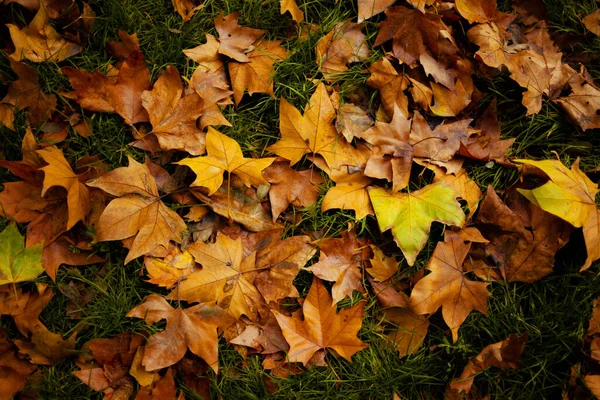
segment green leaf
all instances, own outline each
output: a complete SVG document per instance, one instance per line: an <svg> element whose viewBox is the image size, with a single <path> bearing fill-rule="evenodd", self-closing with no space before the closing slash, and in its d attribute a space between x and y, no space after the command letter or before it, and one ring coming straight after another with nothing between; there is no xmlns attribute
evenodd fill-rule
<svg viewBox="0 0 600 400"><path fill-rule="evenodd" d="M463 226L465 222L465 215L456 199L458 195L454 190L442 184L433 184L412 193L391 193L381 188L369 187L369 194L381 232L391 229L396 242L403 253L409 265L413 265L418 254L425 244L429 235L432 221L437 221L448 225Z"/></svg>
<svg viewBox="0 0 600 400"><path fill-rule="evenodd" d="M9 283L14 283L32 280L45 271L42 265L42 256L43 244L38 244L29 248L25 249L23 238L14 224L11 224L0 233L0 286Z"/></svg>

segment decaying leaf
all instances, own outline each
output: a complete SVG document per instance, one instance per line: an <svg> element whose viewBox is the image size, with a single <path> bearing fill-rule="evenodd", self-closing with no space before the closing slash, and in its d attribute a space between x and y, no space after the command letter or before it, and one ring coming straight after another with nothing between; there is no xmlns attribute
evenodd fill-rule
<svg viewBox="0 0 600 400"><path fill-rule="evenodd" d="M510 334L508 338L500 342L489 345L484 348L479 355L469 361L459 378L455 378L450 384L450 389L459 392L469 393L473 384L475 375L484 370L491 367L495 367L503 369L514 368L519 368L519 363L528 335L528 331L522 335Z"/></svg>
<svg viewBox="0 0 600 400"><path fill-rule="evenodd" d="M335 80L335 74L348 70L348 64L370 57L370 52L366 41L366 37L361 31L362 25L348 21L344 21L337 24L327 35L320 39L316 46L317 60L320 70L328 80Z"/></svg>
<svg viewBox="0 0 600 400"><path fill-rule="evenodd" d="M350 361L352 355L369 346L359 340L356 335L361 327L364 308L364 302L343 310L338 314L329 294L320 280L315 277L310 290L303 304L304 319L300 320L296 318L286 316L276 311L274 313L285 337L290 346L287 356L288 362L300 362L307 365L319 350L331 349L344 358Z"/></svg>

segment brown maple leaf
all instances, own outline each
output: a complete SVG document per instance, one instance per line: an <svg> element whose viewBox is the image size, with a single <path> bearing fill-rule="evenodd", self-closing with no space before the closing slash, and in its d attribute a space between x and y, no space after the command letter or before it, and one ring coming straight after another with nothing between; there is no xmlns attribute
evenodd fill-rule
<svg viewBox="0 0 600 400"><path fill-rule="evenodd" d="M203 100L194 92L184 94L184 88L177 70L174 66L169 66L153 86L152 90L142 92L141 97L142 105L147 111L153 128L151 133L155 135L158 140L160 147L164 150L175 150L186 151L193 155L199 155L205 153L205 133L197 127L197 121L204 111Z"/></svg>
<svg viewBox="0 0 600 400"><path fill-rule="evenodd" d="M172 0L173 5L178 14L182 17L182 24L184 24L190 20L194 16L196 12L204 7L203 0Z"/></svg>
<svg viewBox="0 0 600 400"><path fill-rule="evenodd" d="M409 79L403 74L398 73L394 67L388 59L385 57L371 64L369 71L370 75L366 82L369 86L379 90L382 105L385 112L389 117L393 117L396 104L405 117L409 117L408 108L408 98L403 92L409 87ZM430 100L426 106L429 106Z"/></svg>
<svg viewBox="0 0 600 400"><path fill-rule="evenodd" d="M453 379L448 388L457 392L462 392L469 393L474 382L475 375L480 372L492 366L503 369L514 368L519 368L519 363L528 335L528 331L522 335L510 334L508 338L500 342L489 345L484 348L479 355L469 361L465 367L460 377Z"/></svg>
<svg viewBox="0 0 600 400"><path fill-rule="evenodd" d="M263 171L263 175L271 185L269 191L269 195L274 223L281 213L287 209L290 204L296 207L307 207L317 202L318 194L318 186L323 183L321 176L313 170L298 171L291 168L288 161L277 161Z"/></svg>
<svg viewBox="0 0 600 400"><path fill-rule="evenodd" d="M359 106L352 103L344 103L339 109L335 125L338 132L342 134L349 143L351 143L355 137L359 137L361 133L370 128L373 124L373 119L368 114L366 110Z"/></svg>
<svg viewBox="0 0 600 400"><path fill-rule="evenodd" d="M490 185L475 222L485 238L491 242L484 245L476 245L477 248L485 248L485 254L495 262L494 267L498 268L505 280L510 281L534 282L551 273L555 263L554 255L568 240L572 227L560 219L544 211L529 202L514 190L510 191L504 204Z"/></svg>
<svg viewBox="0 0 600 400"><path fill-rule="evenodd" d="M366 37L361 31L362 25L348 21L344 21L335 25L333 29L326 35L320 39L316 46L317 62L319 69L328 81L335 80L335 74L343 72L348 70L348 64L360 61L370 56L370 51L366 41Z"/></svg>
<svg viewBox="0 0 600 400"><path fill-rule="evenodd" d="M167 323L165 330L150 337L148 343L145 348L142 363L146 370L153 371L170 366L182 359L188 349L206 361L214 371L218 371L218 330L228 326L232 321L221 308L215 305L201 304L185 309L171 307L161 296L153 294L147 297L143 303L130 311L126 317L144 318L148 325L152 325L161 320L165 319Z"/></svg>
<svg viewBox="0 0 600 400"><path fill-rule="evenodd" d="M438 161L445 162L451 160L460 148L461 143L465 141L468 135L468 127L472 120L470 119L464 119L448 123L441 124L431 130L427 121L426 121L417 110L413 116L410 137L410 143L413 147L413 156L426 159L430 161Z"/></svg>
<svg viewBox="0 0 600 400"><path fill-rule="evenodd" d="M396 0L358 0L358 21L359 23L367 19L384 11L393 4Z"/></svg>
<svg viewBox="0 0 600 400"><path fill-rule="evenodd" d="M13 123L15 113L24 109L28 109L28 119L31 124L35 126L39 126L46 121L57 105L57 97L53 94L49 95L43 92L39 83L39 74L32 68L23 62L19 62L9 59L12 70L17 74L18 79L10 84L5 97L0 100L0 110L5 108L6 112L0 112L0 122L12 130L14 129Z"/></svg>
<svg viewBox="0 0 600 400"><path fill-rule="evenodd" d="M258 38L264 34L263 30L246 27L238 26L238 20L241 13L237 12L225 16L221 13L215 20L215 28L219 34L219 40L220 44L218 52L240 62L249 62L249 57L245 54L248 49Z"/></svg>
<svg viewBox="0 0 600 400"><path fill-rule="evenodd" d="M587 73L582 65L580 74L573 74L568 81L571 93L566 96L560 97L554 101L559 103L565 110L568 116L584 130L600 128L600 113L597 111L600 110L600 89L595 85L593 80Z"/></svg>
<svg viewBox="0 0 600 400"><path fill-rule="evenodd" d="M0 329L0 371L3 371L0 375L0 386L2 389L2 398L9 400L25 387L27 383L27 377L37 368L27 361L23 360L17 356L15 347L7 338L7 333L5 329Z"/></svg>
<svg viewBox="0 0 600 400"><path fill-rule="evenodd" d="M69 67L64 67L60 70L67 75L75 92L67 94L80 104L83 108L91 111L108 112L116 112L129 124L149 121L149 117L142 105L141 95L146 90L150 90L150 74L141 52L133 51L120 67L116 78L110 78L97 71L90 73Z"/></svg>
<svg viewBox="0 0 600 400"><path fill-rule="evenodd" d="M456 235L447 233L444 242L438 243L429 262L426 267L431 273L418 281L411 293L409 300L409 306L416 314L433 314L441 307L444 320L451 330L454 344L458 338L458 330L471 311L478 310L487 316L487 297L491 294L487 289L488 283L472 281L466 278L466 272L463 268L463 263L472 245L466 244Z"/></svg>
<svg viewBox="0 0 600 400"><path fill-rule="evenodd" d="M365 253L367 244L366 240L357 238L355 231L351 231L342 233L342 238L324 239L318 243L320 250L319 261L305 270L312 272L316 276L323 280L335 282L332 288L332 299L334 304L336 304L347 296L351 296L354 291L364 292L362 284L362 270L365 259Z"/></svg>
<svg viewBox="0 0 600 400"><path fill-rule="evenodd" d="M111 201L101 215L97 229L96 241L121 240L135 237L130 250L125 260L125 264L140 256L150 252L159 246L168 247L169 241L182 243L182 233L186 228L184 221L161 201L156 183L147 166L129 158L129 166L115 169L88 183L89 186L101 189L117 198Z"/></svg>
<svg viewBox="0 0 600 400"><path fill-rule="evenodd" d="M304 320L300 320L296 318L286 316L276 311L273 311L282 330L284 336L290 347L287 356L288 362L300 362L306 365L319 354L320 350L332 349L340 356L350 361L353 354L369 346L358 339L357 334L361 327L364 309L364 302L343 310L338 314L329 294L321 281L315 277L303 305Z"/></svg>
<svg viewBox="0 0 600 400"><path fill-rule="evenodd" d="M299 24L304 20L304 12L300 9L295 0L280 0L280 14L284 14L287 12L289 12L295 22Z"/></svg>

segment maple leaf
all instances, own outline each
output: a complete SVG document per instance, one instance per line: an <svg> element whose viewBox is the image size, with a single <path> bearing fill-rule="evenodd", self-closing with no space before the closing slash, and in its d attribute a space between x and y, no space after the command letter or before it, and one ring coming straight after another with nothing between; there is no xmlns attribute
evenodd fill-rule
<svg viewBox="0 0 600 400"><path fill-rule="evenodd" d="M281 213L287 209L290 204L296 207L307 207L317 202L318 194L318 186L323 183L321 176L312 170L297 171L289 167L289 161L280 162L276 162L264 170L263 175L271 185L269 191L269 196L274 223Z"/></svg>
<svg viewBox="0 0 600 400"><path fill-rule="evenodd" d="M449 386L450 389L459 392L469 393L473 384L476 375L484 370L493 366L505 370L509 368L519 368L519 361L528 337L528 331L522 335L510 334L509 337L499 342L486 346L479 355L469 360L460 377L453 379Z"/></svg>
<svg viewBox="0 0 600 400"><path fill-rule="evenodd" d="M36 369L34 365L22 359L17 356L15 346L7 340L5 328L0 331L0 369L3 373L0 376L0 386L2 390L1 398L8 400L13 399L16 394L24 388L27 383L27 376L32 373Z"/></svg>
<svg viewBox="0 0 600 400"><path fill-rule="evenodd" d="M415 192L409 193L391 193L381 188L369 187L369 196L374 208L379 227L382 232L391 229L396 242L404 255L409 265L413 265L418 254L427 240L432 221L436 221L450 225L463 226L465 222L465 215L456 199L457 195L452 189L442 184L438 183L429 185Z"/></svg>
<svg viewBox="0 0 600 400"><path fill-rule="evenodd" d="M484 161L504 159L507 152L516 139L514 138L502 140L500 136L501 132L496 109L496 100L495 98L486 109L483 114L477 121L475 128L480 131L473 135L469 135L466 139L461 142L459 153L460 155Z"/></svg>
<svg viewBox="0 0 600 400"><path fill-rule="evenodd" d="M315 277L303 305L304 320L286 316L276 311L273 311L282 330L284 336L290 347L287 356L288 362L301 362L306 366L319 350L332 349L339 355L350 361L353 354L369 346L358 339L357 334L361 327L364 309L364 302L343 310L338 314L329 294L321 281Z"/></svg>
<svg viewBox="0 0 600 400"><path fill-rule="evenodd" d="M48 276L54 281L55 281L60 266L64 264L77 266L94 264L105 260L97 255L81 249L71 243L63 236L62 236L47 246L45 246L42 254L43 266ZM72 248L76 251L71 251Z"/></svg>
<svg viewBox="0 0 600 400"><path fill-rule="evenodd" d="M149 117L142 104L141 96L143 92L150 89L150 74L141 52L133 51L119 69L116 79L110 79L97 71L91 74L85 71L63 66L61 70L68 77L75 92L69 95L85 109L102 112L117 112L129 125L149 121Z"/></svg>
<svg viewBox="0 0 600 400"><path fill-rule="evenodd" d="M335 282L332 288L332 299L334 304L336 304L347 296L351 296L354 291L364 292L362 284L363 249L366 245L366 241L357 239L355 231L343 232L342 238L326 239L319 242L320 254L318 262L306 269L321 279Z"/></svg>
<svg viewBox="0 0 600 400"><path fill-rule="evenodd" d="M320 83L310 99L303 117L298 110L284 99L281 99L280 108L280 127L282 139L273 145L269 146L268 150L291 161L291 165L296 164L306 154L321 154L331 169L339 169L344 165L354 165L356 161L356 150L339 135L332 123L336 114L324 83Z"/></svg>
<svg viewBox="0 0 600 400"><path fill-rule="evenodd" d="M140 52L139 42L137 36L137 32L130 35L125 31L119 28L118 35L121 41L109 41L106 46L108 51L116 58L121 61L125 60L129 57L132 52L136 51Z"/></svg>
<svg viewBox="0 0 600 400"><path fill-rule="evenodd" d="M44 196L50 187L59 186L64 188L68 191L67 199L69 215L67 223L67 230L71 229L78 221L83 221L91 209L91 205L88 188L80 181L78 177L73 171L63 154L62 150L55 147L49 147L42 150L38 150L37 153L48 165L40 168L45 173L41 195Z"/></svg>
<svg viewBox="0 0 600 400"><path fill-rule="evenodd" d="M546 184L532 190L519 189L520 193L524 195L528 200L542 209L568 222L577 228L582 227L587 253L587 258L580 270L583 271L589 268L592 262L600 258L600 210L595 202L595 197L600 191L597 184L593 183L579 168L579 160L574 161L570 170L558 160L546 160L538 161L519 159L516 162L534 166L543 171L551 179Z"/></svg>
<svg viewBox="0 0 600 400"><path fill-rule="evenodd" d="M454 174L445 173L443 169L428 163L427 168L433 171L435 175L432 183L440 182L453 189L458 194L460 199L466 201L470 212L469 217L473 216L478 207L479 202L483 196L478 184L468 176L467 171L463 168Z"/></svg>
<svg viewBox="0 0 600 400"><path fill-rule="evenodd" d="M410 135L410 143L413 147L413 156L427 159L431 161L441 161L443 162L451 160L455 154L459 151L461 144L467 138L469 125L472 119L464 119L436 126L434 130L431 130L428 123L418 111L414 113Z"/></svg>
<svg viewBox="0 0 600 400"><path fill-rule="evenodd" d="M359 137L361 133L370 128L373 124L372 118L368 115L366 110L352 103L344 103L339 109L338 116L336 120L336 130L342 134L350 144L355 137Z"/></svg>
<svg viewBox="0 0 600 400"><path fill-rule="evenodd" d="M499 17L499 12L497 8L496 1L492 0L456 0L456 8L461 15L471 23L483 23L492 21Z"/></svg>
<svg viewBox="0 0 600 400"><path fill-rule="evenodd" d="M393 183L393 191L395 192L405 188L408 185L412 163L413 148L410 143L411 121L406 118L400 110L398 106L394 104L394 111L392 120L388 123L377 121L374 126L361 134L360 137L373 145L373 153L370 157L365 167L364 174L373 178L385 179Z"/></svg>
<svg viewBox="0 0 600 400"><path fill-rule="evenodd" d="M43 62L48 61L59 62L81 51L81 46L66 40L53 28L49 21L48 13L45 6L41 6L37 12L33 19L27 27L20 29L16 25L10 24L6 24L9 30L11 38L15 47L15 51L9 57L16 61L19 61L25 58L34 62Z"/></svg>
<svg viewBox="0 0 600 400"><path fill-rule="evenodd" d="M210 126L206 138L206 146L208 155L204 157L187 158L175 163L188 166L197 176L191 186L201 186L207 188L209 196L215 193L221 186L223 182L223 173L227 170L229 178L232 173L237 175L247 186L264 184L268 184L261 172L273 162L276 158L264 158L258 159L248 158L244 158L240 147L238 143L232 139L222 134Z"/></svg>
<svg viewBox="0 0 600 400"><path fill-rule="evenodd" d="M372 244L370 246L373 253L373 258L369 260L371 265L370 268L365 269L376 281L381 282L386 281L396 274L398 270L399 265L395 257L388 257L383 253L381 249Z"/></svg>
<svg viewBox="0 0 600 400"><path fill-rule="evenodd" d="M196 302L217 304L238 320L242 314L254 319L257 314L257 309L262 301L261 296L253 282L258 272L255 263L255 252L243 258L241 239L234 240L222 233L217 235L217 241L212 244L206 244L202 242L196 242L187 249L203 268L188 275L167 298Z"/></svg>
<svg viewBox="0 0 600 400"><path fill-rule="evenodd" d="M465 107L471 103L471 97L474 87L470 76L463 75L463 79L458 79L455 84L455 89L448 89L445 87L434 82L430 82L434 103L430 108L431 112L437 116L444 117L448 117L457 116Z"/></svg>
<svg viewBox="0 0 600 400"><path fill-rule="evenodd" d="M597 112L600 108L600 90L593 82L591 78L586 77L586 72L583 66L580 74L575 74L570 78L568 82L572 92L567 96L558 98L554 101L560 104L565 110L570 118L580 126L584 130L600 128L600 114Z"/></svg>
<svg viewBox="0 0 600 400"><path fill-rule="evenodd" d="M202 304L185 309L171 307L161 296L153 294L146 297L145 302L128 312L127 317L143 318L150 326L163 319L167 321L165 330L150 337L145 349L142 364L149 372L170 366L182 359L188 349L201 358L216 372L218 371L218 336L217 329L227 326L231 321L220 307Z"/></svg>
<svg viewBox="0 0 600 400"><path fill-rule="evenodd" d="M199 2L194 0L172 0L173 5L178 14L182 17L182 24L184 24L190 20L198 10L203 9L204 5L202 1Z"/></svg>
<svg viewBox="0 0 600 400"><path fill-rule="evenodd" d="M156 183L147 166L141 164L129 157L129 166L115 169L88 183L89 186L101 189L117 198L111 201L101 215L97 229L96 241L120 240L135 237L128 254L125 259L126 263L153 250L158 246L168 247L169 241L181 243L182 239L182 233L186 228L184 221L161 201Z"/></svg>
<svg viewBox="0 0 600 400"><path fill-rule="evenodd" d="M412 10L402 6L398 6L385 9L386 20L379 24L379 32L375 41L374 46L378 46L393 38L393 53L396 58L409 66L419 59L427 50L431 52L433 56L437 56L438 50L438 37L439 31L447 30L439 15L428 13L423 13L417 10Z"/></svg>
<svg viewBox="0 0 600 400"><path fill-rule="evenodd" d="M418 281L411 293L409 300L409 306L416 314L433 314L441 307L444 320L451 330L454 344L458 338L458 330L471 311L476 310L487 315L487 298L490 294L486 286L490 283L471 281L466 278L463 264L472 244L465 244L458 235L446 233L445 242L438 242L431 258L426 267L431 273Z"/></svg>
<svg viewBox="0 0 600 400"><path fill-rule="evenodd" d="M9 224L0 234L0 286L9 283L14 283L32 280L44 272L42 265L42 254L43 244L38 244L25 249L23 238L20 234L15 224Z"/></svg>
<svg viewBox="0 0 600 400"><path fill-rule="evenodd" d="M360 61L370 56L370 51L366 41L366 37L361 31L362 25L348 21L344 21L335 25L333 29L326 35L320 39L316 46L317 62L319 69L327 80L335 80L335 73L340 73L348 70L348 64Z"/></svg>
<svg viewBox="0 0 600 400"><path fill-rule="evenodd" d="M600 8L585 16L582 20L583 23L588 30L594 34L598 36L600 36Z"/></svg>
<svg viewBox="0 0 600 400"><path fill-rule="evenodd" d="M304 14L298 6L295 0L280 0L280 14L285 14L285 12L289 12L295 22L299 24L304 20Z"/></svg>
<svg viewBox="0 0 600 400"><path fill-rule="evenodd" d="M72 334L67 340L63 339L62 335L50 331L44 326L40 324L33 331L29 342L21 340L15 340L15 344L19 349L20 353L28 356L32 364L53 365L71 355L75 349L75 343L77 331Z"/></svg>
<svg viewBox="0 0 600 400"><path fill-rule="evenodd" d="M487 258L491 258L496 264L505 280L512 281L533 282L542 278L552 272L555 262L554 254L568 241L570 231L569 226L558 218L545 212L519 195L513 190L508 192L505 205L500 199L490 185L478 214L476 221L481 230L484 237L491 242L484 245Z"/></svg>
<svg viewBox="0 0 600 400"><path fill-rule="evenodd" d="M386 329L388 337L393 344L400 357L415 354L421 347L427 334L430 323L426 317L416 314L410 308L396 307L385 308L381 313L384 321L392 324L392 328Z"/></svg>
<svg viewBox="0 0 600 400"><path fill-rule="evenodd" d="M287 57L287 51L284 47L280 46L281 41L259 40L253 44L253 50L247 54L248 62L232 62L228 63L229 72L234 95L235 104L238 105L242 98L246 89L250 95L256 93L265 93L275 98L273 90L273 66L276 62L280 62Z"/></svg>
<svg viewBox="0 0 600 400"><path fill-rule="evenodd" d="M220 44L218 52L240 62L248 62L249 60L246 51L258 38L264 34L263 30L246 27L238 26L238 20L241 13L237 12L224 16L221 12L215 20L215 28L219 34L219 38Z"/></svg>
<svg viewBox="0 0 600 400"><path fill-rule="evenodd" d="M183 95L184 91L177 69L169 65L166 70L159 78L151 91L143 91L141 95L142 106L148 111L149 118L153 128L152 133L157 137L160 147L165 150L177 150L186 151L193 155L203 154L205 150L205 133L196 126L197 120L203 112L203 100L194 92Z"/></svg>
<svg viewBox="0 0 600 400"><path fill-rule="evenodd" d="M11 83L5 97L0 100L0 107L5 108L7 113L0 113L0 122L12 130L14 130L13 122L15 113L23 109L28 109L28 120L35 126L41 125L50 115L57 105L57 97L53 94L49 95L43 92L39 83L39 75L33 68L22 62L17 62L9 58L11 68L17 75L19 79Z"/></svg>
<svg viewBox="0 0 600 400"><path fill-rule="evenodd" d="M228 188L220 188L216 193L209 197L195 189L191 190L192 195L210 207L215 213L230 219L241 224L248 230L252 232L258 232L273 229L281 228L281 225L272 221L272 217L266 212L262 205L262 199L257 197L256 193L248 193L248 189L238 181L233 181Z"/></svg>
<svg viewBox="0 0 600 400"><path fill-rule="evenodd" d="M322 158L315 157L312 160L319 168L326 172L336 185L328 190L323 199L321 205L321 211L325 211L338 208L338 209L355 210L356 219L362 219L369 215L373 215L374 213L367 190L367 187L372 183L372 179L360 172L348 173L346 169L335 170L328 167Z"/></svg>
<svg viewBox="0 0 600 400"><path fill-rule="evenodd" d="M369 70L370 75L366 82L369 86L379 90L382 105L387 115L393 117L395 113L395 106L397 105L402 113L405 117L409 117L408 108L408 97L404 94L404 90L408 88L409 80L404 74L399 74L389 60L384 57L370 65ZM430 100L427 105L429 107Z"/></svg>
<svg viewBox="0 0 600 400"><path fill-rule="evenodd" d="M367 19L384 11L393 4L396 0L358 0L358 21L359 23Z"/></svg>

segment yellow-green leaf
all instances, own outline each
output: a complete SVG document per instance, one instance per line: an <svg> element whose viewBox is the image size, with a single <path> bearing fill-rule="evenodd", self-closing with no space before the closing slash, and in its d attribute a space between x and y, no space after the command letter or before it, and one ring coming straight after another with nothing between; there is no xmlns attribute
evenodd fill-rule
<svg viewBox="0 0 600 400"><path fill-rule="evenodd" d="M11 224L0 233L0 286L9 283L14 283L32 280L45 271L42 265L42 256L43 244L41 243L26 249L24 246L24 241L15 225Z"/></svg>
<svg viewBox="0 0 600 400"><path fill-rule="evenodd" d="M418 254L427 240L432 222L437 221L448 225L463 226L465 222L465 215L456 199L458 194L450 188L442 184L433 184L412 193L392 193L381 188L369 187L369 194L381 232L391 229L396 242L403 253L409 265L413 265Z"/></svg>
<svg viewBox="0 0 600 400"><path fill-rule="evenodd" d="M595 197L600 191L597 184L593 183L579 168L579 159L569 169L557 160L547 160L537 161L520 159L514 161L534 166L538 168L548 175L551 180L539 187L532 190L518 189L520 193L542 209L553 214L577 227L582 227L587 251L587 258L581 270L588 269L592 262L600 258L600 211L595 202Z"/></svg>

